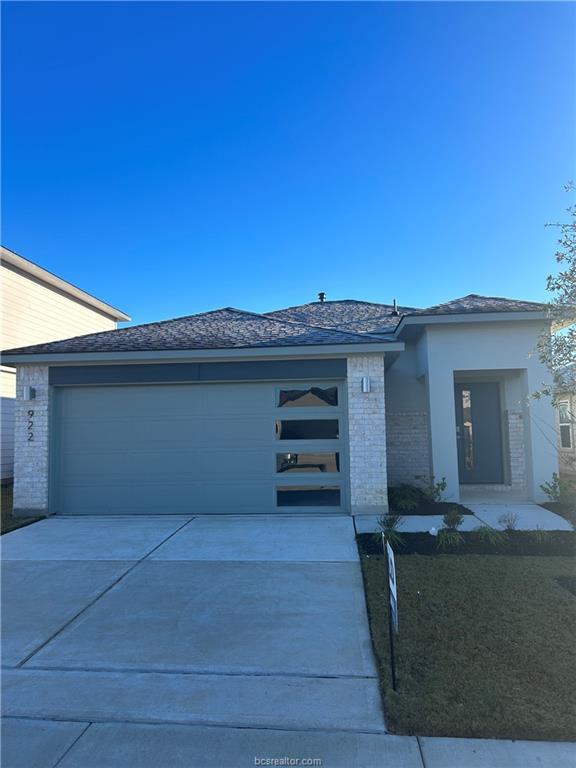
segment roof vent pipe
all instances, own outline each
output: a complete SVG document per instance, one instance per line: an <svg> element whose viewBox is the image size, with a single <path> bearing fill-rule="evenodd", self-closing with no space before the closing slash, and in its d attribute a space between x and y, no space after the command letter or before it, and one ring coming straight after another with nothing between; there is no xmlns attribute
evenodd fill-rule
<svg viewBox="0 0 576 768"><path fill-rule="evenodd" d="M318 294L318 298L321 303L323 303L325 300L326 296L325 292L319 292Z"/></svg>
<svg viewBox="0 0 576 768"><path fill-rule="evenodd" d="M393 304L392 315L397 316L399 315L399 313L396 299L393 299Z"/></svg>

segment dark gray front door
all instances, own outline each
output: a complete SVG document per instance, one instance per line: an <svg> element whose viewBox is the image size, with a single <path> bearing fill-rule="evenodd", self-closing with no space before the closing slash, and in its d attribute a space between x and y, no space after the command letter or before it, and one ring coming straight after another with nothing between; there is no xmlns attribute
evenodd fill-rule
<svg viewBox="0 0 576 768"><path fill-rule="evenodd" d="M459 477L461 483L503 483L502 443L499 386L497 382L480 382L456 384L455 392Z"/></svg>

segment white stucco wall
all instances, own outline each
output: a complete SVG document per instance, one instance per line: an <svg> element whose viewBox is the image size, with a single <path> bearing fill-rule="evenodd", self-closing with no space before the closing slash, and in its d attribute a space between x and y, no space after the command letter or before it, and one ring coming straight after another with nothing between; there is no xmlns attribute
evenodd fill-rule
<svg viewBox="0 0 576 768"><path fill-rule="evenodd" d="M540 322L509 322L465 323L427 326L416 346L418 365L417 375L426 380L430 421L431 463L435 479L446 478L448 485L446 497L455 500L459 498L459 487L454 398L454 373L472 373L501 372L504 382L504 402L507 410L521 415L524 438L524 467L518 453L519 422L514 422L509 438L514 440L516 480L519 472L524 472L527 496L535 500L545 499L539 485L550 479L558 464L555 436L554 410L547 399L530 399L529 395L540 388L542 382L549 380L549 374L535 352L537 338L543 326Z"/></svg>

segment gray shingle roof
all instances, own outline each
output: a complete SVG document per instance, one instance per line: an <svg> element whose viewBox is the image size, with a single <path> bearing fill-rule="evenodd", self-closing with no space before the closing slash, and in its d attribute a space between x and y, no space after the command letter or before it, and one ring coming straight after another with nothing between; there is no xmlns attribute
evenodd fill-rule
<svg viewBox="0 0 576 768"><path fill-rule="evenodd" d="M416 309L408 307L398 307L398 314L393 314L393 305L383 304L347 299L338 301L314 302L268 313L268 317L282 318L317 325L362 333L381 334L388 334L393 332L400 319L401 315L416 312Z"/></svg>
<svg viewBox="0 0 576 768"><path fill-rule="evenodd" d="M497 312L543 311L545 304L471 294L460 299L423 309L398 306L398 314L394 314L392 305L350 300L314 302L261 315L232 308L225 308L195 315L80 336L68 339L8 350L3 354L38 354L196 350L253 348L348 344L367 344L381 342L392 334L402 317Z"/></svg>
<svg viewBox="0 0 576 768"><path fill-rule="evenodd" d="M519 312L542 311L546 310L546 305L537 302L518 300L500 297L487 297L474 294L469 295L447 302L409 313L415 315L476 313L495 312Z"/></svg>
<svg viewBox="0 0 576 768"><path fill-rule="evenodd" d="M393 305L350 300L315 302L268 313L269 317L297 320L305 323L361 333L380 334L392 334L403 316L415 316L453 314L498 312L543 311L546 306L540 303L497 297L485 297L472 294L451 301L421 309L402 306L398 307L398 315L393 314Z"/></svg>
<svg viewBox="0 0 576 768"><path fill-rule="evenodd" d="M365 344L381 342L381 339L279 319L231 308L224 308L209 312L180 318L80 336L68 339L8 350L4 354L34 354L179 350L226 349L347 344Z"/></svg>

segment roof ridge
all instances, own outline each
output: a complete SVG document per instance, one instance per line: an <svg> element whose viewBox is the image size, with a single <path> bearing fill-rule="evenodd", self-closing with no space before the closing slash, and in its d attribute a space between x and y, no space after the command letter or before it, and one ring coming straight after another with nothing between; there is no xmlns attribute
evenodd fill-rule
<svg viewBox="0 0 576 768"><path fill-rule="evenodd" d="M525 304L533 304L541 306L545 306L545 302L535 301L528 299L521 299L499 296L490 296L481 294L471 293L444 302L440 302L429 306L419 311L424 311L431 308L444 306L458 302L467 299L474 298L476 299L491 300L514 302Z"/></svg>
<svg viewBox="0 0 576 768"><path fill-rule="evenodd" d="M331 332L335 332L350 336L354 336L360 338L372 335L367 333L359 333L352 331L346 331L338 328L327 326L314 325L303 321L284 318L283 319L271 317L266 313L259 313L232 307L227 307L223 309L241 314L247 315L261 319L267 319L279 323L281 322L304 327L311 330L322 330Z"/></svg>
<svg viewBox="0 0 576 768"><path fill-rule="evenodd" d="M259 317L265 317L275 322L282 322L305 327L311 330L320 330L338 333L349 336L354 336L358 338L362 338L371 337L380 339L380 336L368 333L358 333L358 332L342 330L339 328L306 323L302 321L289 319L286 318L278 319L269 316L268 314L264 313Z"/></svg>
<svg viewBox="0 0 576 768"><path fill-rule="evenodd" d="M393 308L393 304L385 304L378 302L374 302L356 299L337 299L333 300L325 300L321 302L318 300L309 302L299 305L295 305L271 311L263 314L271 314L293 310L313 305L328 304L350 303L363 304L367 304L372 306L387 307Z"/></svg>

